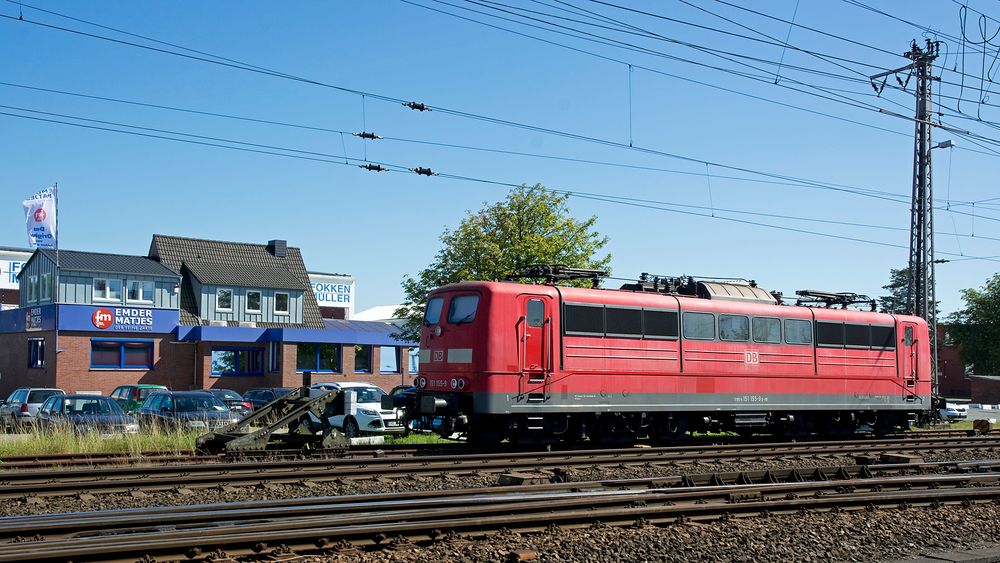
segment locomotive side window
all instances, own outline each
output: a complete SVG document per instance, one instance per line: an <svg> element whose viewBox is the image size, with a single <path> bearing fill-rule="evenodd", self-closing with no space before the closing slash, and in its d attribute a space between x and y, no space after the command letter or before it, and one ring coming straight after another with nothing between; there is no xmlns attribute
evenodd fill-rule
<svg viewBox="0 0 1000 563"><path fill-rule="evenodd" d="M785 342L788 344L810 344L813 342L811 321L798 319L784 319Z"/></svg>
<svg viewBox="0 0 1000 563"><path fill-rule="evenodd" d="M563 323L566 334L571 334L595 336L604 336L604 307L599 305L573 304L566 303L564 308Z"/></svg>
<svg viewBox="0 0 1000 563"><path fill-rule="evenodd" d="M715 319L713 314L709 313L685 312L683 315L683 324L684 338L689 339L714 340L715 336Z"/></svg>
<svg viewBox="0 0 1000 563"><path fill-rule="evenodd" d="M763 317L754 317L752 321L753 329L753 338L755 342L764 343L781 343L781 323L780 319Z"/></svg>
<svg viewBox="0 0 1000 563"><path fill-rule="evenodd" d="M866 325L845 324L845 343L848 347L867 348L871 347L871 334L870 327Z"/></svg>
<svg viewBox="0 0 1000 563"><path fill-rule="evenodd" d="M528 326L537 328L543 326L544 322L544 305L542 301L533 299L527 302L527 308L526 321Z"/></svg>
<svg viewBox="0 0 1000 563"><path fill-rule="evenodd" d="M893 350L895 349L895 326L881 326L873 325L871 328L871 340L872 348L880 349Z"/></svg>
<svg viewBox="0 0 1000 563"><path fill-rule="evenodd" d="M438 323L440 320L440 316L442 311L443 299L442 297L436 297L429 300L426 307L424 319L425 325L430 325Z"/></svg>
<svg viewBox="0 0 1000 563"><path fill-rule="evenodd" d="M679 315L677 311L651 310L647 309L643 311L643 322L644 334L646 338L663 339L676 339L679 335L679 329L678 325Z"/></svg>
<svg viewBox="0 0 1000 563"><path fill-rule="evenodd" d="M727 315L719 315L719 335L722 340L729 341L748 341L750 337L750 327L749 318L745 316Z"/></svg>
<svg viewBox="0 0 1000 563"><path fill-rule="evenodd" d="M638 338L642 336L642 310L638 308L630 308L610 307L605 307L605 316L606 332L608 336L633 337Z"/></svg>
<svg viewBox="0 0 1000 563"><path fill-rule="evenodd" d="M457 324L469 323L475 320L479 299L479 295L460 295L452 298L449 309L448 316L448 323Z"/></svg>
<svg viewBox="0 0 1000 563"><path fill-rule="evenodd" d="M845 342L844 337L844 324L842 323L817 321L816 326L816 341L818 346L829 347L843 347Z"/></svg>

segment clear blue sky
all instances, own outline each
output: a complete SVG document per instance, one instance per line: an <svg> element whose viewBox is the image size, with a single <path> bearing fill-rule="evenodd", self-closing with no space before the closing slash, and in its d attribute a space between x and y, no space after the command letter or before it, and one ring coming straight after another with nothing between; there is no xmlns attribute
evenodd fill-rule
<svg viewBox="0 0 1000 563"><path fill-rule="evenodd" d="M8 202L0 208L0 245L26 245L20 199L58 181L63 248L144 254L153 233L258 242L281 237L303 250L309 269L354 274L358 283L358 309L401 301L400 280L427 265L438 249L438 235L470 210L505 197L505 187L463 180L360 170L357 158L509 183L536 183L573 192L660 202L646 207L572 197L573 214L599 217L598 229L609 236L615 276L630 277L642 272L744 277L789 294L802 287L879 294L891 268L907 262L914 123L876 111L877 107L913 116L913 80L904 92L888 87L878 99L865 76L909 63L900 54L928 34L912 24L934 29L942 41L944 122L980 136L972 139L935 129L934 140L955 139L959 148L934 150L938 252L945 259L1000 256L1000 210L994 201L999 158L998 97L980 89L983 58L978 13L966 12L968 41L962 46L959 4L944 0L877 2L882 15L845 1L790 0L746 4L795 26L709 0L690 5L674 0L627 3L649 16L590 1L563 3L558 0L413 1L593 53L583 53L392 0L343 2L84 2L0 0L0 14L26 20L176 51L172 47L43 12L31 6L199 51L327 84L688 157L695 162L459 117L444 111L421 112L353 93L146 50L7 18L0 19L0 82L351 132L366 130L388 137L598 161L652 170L474 151L386 139L367 142L333 133L162 110L0 85L1 112L80 123L83 118L332 155L318 159L341 160L345 146L351 166L215 148L0 115L0 187ZM996 260L966 259L938 266L938 296L946 313L962 306L959 289L980 286L998 269ZM552 23L635 46L627 49L552 33ZM837 190L786 180L783 185L726 166L848 187ZM975 0L968 5L1000 20L1000 4ZM647 207L683 204L691 215ZM988 70L1000 40L986 45ZM461 7L522 21L500 21ZM811 235L822 233L892 246ZM781 230L729 219L798 229ZM1000 23L987 19L988 37ZM47 116L25 110L63 114L74 118Z"/></svg>

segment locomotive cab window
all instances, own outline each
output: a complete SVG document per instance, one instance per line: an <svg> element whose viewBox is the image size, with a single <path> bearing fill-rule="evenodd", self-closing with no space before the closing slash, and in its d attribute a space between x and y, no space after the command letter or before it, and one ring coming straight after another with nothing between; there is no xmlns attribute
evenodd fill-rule
<svg viewBox="0 0 1000 563"><path fill-rule="evenodd" d="M749 318L745 316L729 315L719 315L719 335L721 340L728 341L748 341L750 337L750 327Z"/></svg>
<svg viewBox="0 0 1000 563"><path fill-rule="evenodd" d="M715 336L715 319L712 313L684 312L683 317L683 331L685 339L714 340Z"/></svg>
<svg viewBox="0 0 1000 563"><path fill-rule="evenodd" d="M812 324L810 320L792 319L784 319L785 342L788 344L812 344Z"/></svg>
<svg viewBox="0 0 1000 563"><path fill-rule="evenodd" d="M460 295L452 298L449 308L448 317L448 322L452 324L458 324L469 323L475 320L479 299L479 295Z"/></svg>
<svg viewBox="0 0 1000 563"><path fill-rule="evenodd" d="M643 329L645 338L660 339L676 339L679 335L679 313L676 311L654 310L647 309L643 311Z"/></svg>
<svg viewBox="0 0 1000 563"><path fill-rule="evenodd" d="M758 317L754 317L752 321L753 335L753 341L760 343L781 343L781 322L779 318Z"/></svg>
<svg viewBox="0 0 1000 563"><path fill-rule="evenodd" d="M526 320L528 327L542 327L544 323L544 304L541 300L532 299L527 302Z"/></svg>
<svg viewBox="0 0 1000 563"><path fill-rule="evenodd" d="M563 318L563 325L566 334L597 336L604 336L605 331L604 326L604 307L600 305L578 304L571 304L567 303L564 307Z"/></svg>
<svg viewBox="0 0 1000 563"><path fill-rule="evenodd" d="M606 332L608 336L639 338L643 335L642 326L642 310L638 308L630 308L610 307L605 307L605 314Z"/></svg>
<svg viewBox="0 0 1000 563"><path fill-rule="evenodd" d="M431 325L439 322L443 304L443 297L434 297L428 301L425 312L424 321L425 325Z"/></svg>

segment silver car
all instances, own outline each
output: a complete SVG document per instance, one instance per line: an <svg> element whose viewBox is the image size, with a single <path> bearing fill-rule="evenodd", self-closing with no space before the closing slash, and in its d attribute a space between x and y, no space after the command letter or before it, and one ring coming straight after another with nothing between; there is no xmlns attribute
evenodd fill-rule
<svg viewBox="0 0 1000 563"><path fill-rule="evenodd" d="M0 424L3 428L12 429L24 428L33 424L36 418L39 408L45 400L54 395L65 395L64 390L57 388L35 388L23 387L14 390L0 405Z"/></svg>

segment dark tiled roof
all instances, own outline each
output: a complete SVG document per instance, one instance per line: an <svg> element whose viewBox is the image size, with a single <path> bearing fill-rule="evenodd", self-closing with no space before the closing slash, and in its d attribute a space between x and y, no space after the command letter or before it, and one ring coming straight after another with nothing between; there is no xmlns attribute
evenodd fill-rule
<svg viewBox="0 0 1000 563"><path fill-rule="evenodd" d="M300 250L294 247L288 247L285 257L276 257L268 251L267 245L170 236L155 234L152 241L148 257L158 260L165 265L180 271L183 266L190 268L189 263L213 263L212 270L227 275L221 283L225 285L244 286L239 282L240 276L237 271L258 270L268 272L281 271L283 276L282 285L290 285L293 280L297 282L293 287L282 287L282 289L297 289L303 291L303 322L299 324L257 322L257 326L263 328L297 327L304 328L324 328L323 320L308 278ZM190 281L185 276L181 289L180 315L182 324L191 325L202 324ZM275 282L261 287L274 287Z"/></svg>
<svg viewBox="0 0 1000 563"><path fill-rule="evenodd" d="M301 290L302 286L301 281L285 269L258 267L251 267L246 265L217 262L197 261L185 261L183 266L203 284L208 285L229 285L238 287Z"/></svg>
<svg viewBox="0 0 1000 563"><path fill-rule="evenodd" d="M181 274L161 263L144 256L138 256L63 250L59 250L58 257L60 269L102 273L101 272L178 278ZM56 260L56 250L39 249L39 253L43 254L55 263Z"/></svg>

